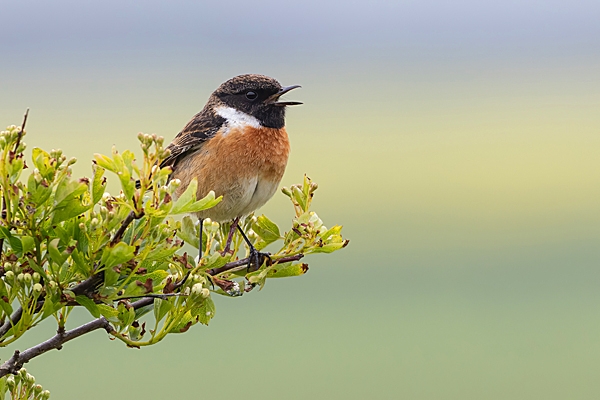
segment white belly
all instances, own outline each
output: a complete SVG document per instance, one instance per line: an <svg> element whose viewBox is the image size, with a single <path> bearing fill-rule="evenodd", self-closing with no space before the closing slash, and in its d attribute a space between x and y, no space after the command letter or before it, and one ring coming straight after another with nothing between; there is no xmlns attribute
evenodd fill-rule
<svg viewBox="0 0 600 400"><path fill-rule="evenodd" d="M197 213L199 218L210 218L215 221L223 222L232 220L237 217L248 215L265 204L274 194L277 189L278 183L256 177L240 180L235 187L229 189L223 196L223 200L216 207Z"/></svg>

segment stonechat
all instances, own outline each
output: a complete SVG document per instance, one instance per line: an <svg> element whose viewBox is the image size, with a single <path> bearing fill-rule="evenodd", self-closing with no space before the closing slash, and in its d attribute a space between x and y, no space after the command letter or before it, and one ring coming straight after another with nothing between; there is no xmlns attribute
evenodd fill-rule
<svg viewBox="0 0 600 400"><path fill-rule="evenodd" d="M264 205L275 193L284 173L290 149L288 137L285 127L285 107L303 103L292 101L280 101L281 96L300 86L296 85L284 87L275 79L258 74L247 74L234 77L220 85L211 95L203 109L192 118L167 148L171 154L162 162L161 167L170 166L173 171L171 177L182 181L176 194L183 193L192 179L196 178L198 182L197 198L202 198L212 189L217 196L223 195L223 199L216 207L196 213L200 223L200 260L202 256L202 223L206 217L218 222L233 221L223 253L228 252L235 229L239 230L250 249L250 261L257 269L262 263L264 255L256 251L238 224L240 219Z"/></svg>

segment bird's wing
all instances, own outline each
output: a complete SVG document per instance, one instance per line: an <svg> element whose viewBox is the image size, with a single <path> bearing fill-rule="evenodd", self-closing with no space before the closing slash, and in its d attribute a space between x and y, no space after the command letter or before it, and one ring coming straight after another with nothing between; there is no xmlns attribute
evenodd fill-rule
<svg viewBox="0 0 600 400"><path fill-rule="evenodd" d="M173 140L167 148L171 154L161 162L161 167L169 166L174 170L180 160L188 154L198 149L209 139L215 135L222 126L225 120L220 117L208 118L200 113L193 118Z"/></svg>

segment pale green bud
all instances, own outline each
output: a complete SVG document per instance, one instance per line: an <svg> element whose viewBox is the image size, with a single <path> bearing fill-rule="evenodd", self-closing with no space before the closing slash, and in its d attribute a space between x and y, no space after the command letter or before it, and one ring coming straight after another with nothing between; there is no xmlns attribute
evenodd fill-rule
<svg viewBox="0 0 600 400"><path fill-rule="evenodd" d="M11 392L13 391L16 385L15 379L14 376L11 375L6 379L6 383L8 387Z"/></svg>
<svg viewBox="0 0 600 400"><path fill-rule="evenodd" d="M210 295L210 290L207 288L202 288L201 293L201 297L204 298L208 298Z"/></svg>
<svg viewBox="0 0 600 400"><path fill-rule="evenodd" d="M13 281L15 276L14 272L13 272L9 270L8 272L7 270L5 274L6 280L11 282Z"/></svg>
<svg viewBox="0 0 600 400"><path fill-rule="evenodd" d="M46 400L49 399L50 395L50 392L48 390L44 390L41 394L41 398L42 400Z"/></svg>
<svg viewBox="0 0 600 400"><path fill-rule="evenodd" d="M23 273L19 273L17 277L17 281L20 283L22 283L24 279L24 275Z"/></svg>
<svg viewBox="0 0 600 400"><path fill-rule="evenodd" d="M24 276L24 281L27 285L31 284L32 280L32 275L29 273L25 273Z"/></svg>
<svg viewBox="0 0 600 400"><path fill-rule="evenodd" d="M36 283L40 282L41 277L39 273L35 272L34 272L32 276L33 278L34 283Z"/></svg>
<svg viewBox="0 0 600 400"><path fill-rule="evenodd" d="M36 395L38 395L42 392L43 388L41 385L37 384L33 387L33 389Z"/></svg>
<svg viewBox="0 0 600 400"><path fill-rule="evenodd" d="M194 295L201 295L203 287L202 286L200 283L197 283L193 285L191 289L191 293Z"/></svg>
<svg viewBox="0 0 600 400"><path fill-rule="evenodd" d="M42 289L43 291L43 286L39 283L35 283L33 286L33 292L37 294L41 293Z"/></svg>
<svg viewBox="0 0 600 400"><path fill-rule="evenodd" d="M281 190L283 194L288 195L286 196L291 197L292 195L292 193L290 189L286 187L283 187Z"/></svg>

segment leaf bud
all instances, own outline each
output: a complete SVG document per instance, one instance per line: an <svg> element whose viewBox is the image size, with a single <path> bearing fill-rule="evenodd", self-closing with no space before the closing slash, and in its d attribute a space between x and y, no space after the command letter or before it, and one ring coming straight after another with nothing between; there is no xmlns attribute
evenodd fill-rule
<svg viewBox="0 0 600 400"><path fill-rule="evenodd" d="M13 272L9 270L8 272L7 270L5 274L6 280L11 282L13 281L15 276Z"/></svg>
<svg viewBox="0 0 600 400"><path fill-rule="evenodd" d="M43 288L41 284L39 283L35 283L33 286L33 292L36 294L42 293L41 292Z"/></svg>
<svg viewBox="0 0 600 400"><path fill-rule="evenodd" d="M8 387L10 392L14 391L16 384L14 376L10 375L10 376L6 378L6 383Z"/></svg>
<svg viewBox="0 0 600 400"><path fill-rule="evenodd" d="M291 198L292 194L291 190L289 188L285 187L284 186L281 190L283 194L284 194Z"/></svg>
<svg viewBox="0 0 600 400"><path fill-rule="evenodd" d="M181 181L178 179L172 179L169 183L169 187L172 188L177 188L181 185Z"/></svg>

